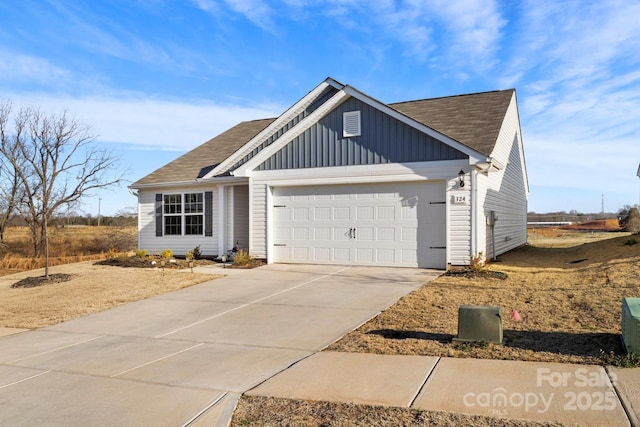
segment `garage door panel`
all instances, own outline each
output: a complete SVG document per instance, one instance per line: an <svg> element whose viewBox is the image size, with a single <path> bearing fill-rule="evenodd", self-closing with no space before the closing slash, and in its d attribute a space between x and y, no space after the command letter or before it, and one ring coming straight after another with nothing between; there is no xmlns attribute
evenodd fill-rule
<svg viewBox="0 0 640 427"><path fill-rule="evenodd" d="M376 209L376 219L382 221L394 221L396 218L396 210L394 206L378 206Z"/></svg>
<svg viewBox="0 0 640 427"><path fill-rule="evenodd" d="M351 208L347 206L345 207L337 207L333 208L333 220L338 221L347 221L351 219Z"/></svg>
<svg viewBox="0 0 640 427"><path fill-rule="evenodd" d="M396 240L396 232L395 228L391 227L378 227L376 231L377 231L377 240L383 242L391 242Z"/></svg>
<svg viewBox="0 0 640 427"><path fill-rule="evenodd" d="M310 209L311 208L305 207L297 207L292 209L292 213L291 218L294 221L309 221L310 217L309 213Z"/></svg>
<svg viewBox="0 0 640 427"><path fill-rule="evenodd" d="M441 202L445 200L444 183L402 183L283 188L274 188L274 262L314 262L319 263L432 267L445 268L446 251L430 249L445 245L445 207Z"/></svg>
<svg viewBox="0 0 640 427"><path fill-rule="evenodd" d="M314 210L314 220L319 221L333 220L332 219L332 208L330 207L315 207Z"/></svg>
<svg viewBox="0 0 640 427"><path fill-rule="evenodd" d="M330 227L315 227L314 232L314 239L317 241L331 241L332 239L332 228Z"/></svg>

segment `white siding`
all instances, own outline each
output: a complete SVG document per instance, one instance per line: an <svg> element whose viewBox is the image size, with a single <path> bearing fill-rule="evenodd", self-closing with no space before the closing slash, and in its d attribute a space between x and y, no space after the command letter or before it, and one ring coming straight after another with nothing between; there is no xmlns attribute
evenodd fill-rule
<svg viewBox="0 0 640 427"><path fill-rule="evenodd" d="M516 101L514 96L505 117L492 157L506 166L504 170L487 174L478 173L478 209L477 213L478 235L478 252L483 250L487 257L492 257L525 244L527 240L526 220L528 192L524 159ZM486 219L490 211L494 211L497 218L494 229L495 241L495 254L493 254L493 246L491 240L491 228L487 223Z"/></svg>
<svg viewBox="0 0 640 427"><path fill-rule="evenodd" d="M162 251L166 249L171 249L175 255L183 256L190 250L199 245L203 256L211 256L218 255L218 231L216 226L217 222L218 201L217 200L217 187L213 186L201 187L195 187L186 187L166 189L150 189L140 190L139 195L139 248L148 250L151 255ZM170 194L194 192L204 192L207 191L213 191L213 221L214 223L212 236L156 236L155 195L159 193L164 194Z"/></svg>
<svg viewBox="0 0 640 427"><path fill-rule="evenodd" d="M250 199L251 203L249 213L250 226L249 230L250 246L250 252L254 257L267 260L267 193L268 189L266 183L262 182L254 182L250 184Z"/></svg>
<svg viewBox="0 0 640 427"><path fill-rule="evenodd" d="M467 175L465 182L465 187L459 188L459 179L450 180L447 184L447 193L449 242L449 263L453 265L465 265L469 263L471 252L471 203L470 182Z"/></svg>

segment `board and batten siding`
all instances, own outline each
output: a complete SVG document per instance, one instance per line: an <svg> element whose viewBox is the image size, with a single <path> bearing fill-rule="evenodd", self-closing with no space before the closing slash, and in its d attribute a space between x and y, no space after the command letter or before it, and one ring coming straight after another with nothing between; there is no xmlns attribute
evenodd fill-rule
<svg viewBox="0 0 640 427"><path fill-rule="evenodd" d="M300 135L294 138L268 159L257 167L256 170L272 170L382 164L466 159L468 156L448 145L410 126L355 98L351 98L341 104ZM361 111L361 134L357 136L343 137L343 113L352 111Z"/></svg>
<svg viewBox="0 0 640 427"><path fill-rule="evenodd" d="M483 250L487 257L493 257L525 244L527 240L527 214L528 192L524 159L515 94L506 113L505 119L492 155L497 160L506 166L504 170L485 174L479 173L477 177L478 191L478 242L487 242L485 247L479 246L478 251ZM485 219L489 216L490 211L494 211L497 218L494 228L495 248L495 255L493 251L493 245L490 226Z"/></svg>
<svg viewBox="0 0 640 427"><path fill-rule="evenodd" d="M209 256L218 255L218 232L216 226L218 206L217 197L217 187L186 187L182 188L140 190L139 194L139 206L138 229L139 234L138 243L139 249L147 250L151 255L160 252L166 249L171 249L175 255L184 256L187 252L199 245L203 256ZM156 236L156 194L172 194L196 192L204 192L207 191L213 191L213 220L214 224L212 236L196 236L192 235L184 236Z"/></svg>

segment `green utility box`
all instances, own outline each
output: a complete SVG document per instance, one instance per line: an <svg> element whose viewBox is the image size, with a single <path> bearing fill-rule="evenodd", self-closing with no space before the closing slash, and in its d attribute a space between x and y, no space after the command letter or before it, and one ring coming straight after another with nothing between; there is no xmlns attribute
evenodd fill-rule
<svg viewBox="0 0 640 427"><path fill-rule="evenodd" d="M484 306L464 305L459 307L458 330L458 335L453 341L468 342L480 342L484 341L498 344L502 344L503 339L502 316L502 311L501 307Z"/></svg>
<svg viewBox="0 0 640 427"><path fill-rule="evenodd" d="M640 354L640 298L624 298L622 304L622 336L624 344L628 353L636 353Z"/></svg>

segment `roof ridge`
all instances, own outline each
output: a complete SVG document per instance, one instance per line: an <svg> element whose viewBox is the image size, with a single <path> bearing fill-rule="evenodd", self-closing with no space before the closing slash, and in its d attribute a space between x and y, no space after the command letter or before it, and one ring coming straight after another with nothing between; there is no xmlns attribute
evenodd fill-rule
<svg viewBox="0 0 640 427"><path fill-rule="evenodd" d="M507 92L511 91L512 92L516 90L515 88L511 88L507 89L503 89L486 91L481 92L465 93L461 94L444 96L429 98L425 98L403 101L399 101L391 103L385 104L389 106L400 104L403 104L415 102L429 101L436 100L440 100L450 98L464 97L478 95L503 92Z"/></svg>

